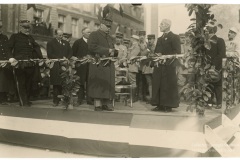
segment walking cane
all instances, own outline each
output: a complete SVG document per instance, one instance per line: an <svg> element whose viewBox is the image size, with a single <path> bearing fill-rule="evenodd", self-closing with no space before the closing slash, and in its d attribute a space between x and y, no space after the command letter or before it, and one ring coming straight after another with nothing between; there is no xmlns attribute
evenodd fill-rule
<svg viewBox="0 0 240 160"><path fill-rule="evenodd" d="M21 106L23 106L23 102L21 97L19 89L19 85L16 74L15 73L15 69L13 66L13 73L16 84L19 98Z"/></svg>

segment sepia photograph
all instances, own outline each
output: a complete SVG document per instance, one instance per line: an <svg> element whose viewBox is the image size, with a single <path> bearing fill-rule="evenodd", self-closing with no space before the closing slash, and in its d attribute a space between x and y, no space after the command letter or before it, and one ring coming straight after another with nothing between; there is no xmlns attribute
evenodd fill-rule
<svg viewBox="0 0 240 160"><path fill-rule="evenodd" d="M0 158L185 158L240 157L240 4L201 3L139 2L70 2L26 2L12 1L0 3Z"/></svg>

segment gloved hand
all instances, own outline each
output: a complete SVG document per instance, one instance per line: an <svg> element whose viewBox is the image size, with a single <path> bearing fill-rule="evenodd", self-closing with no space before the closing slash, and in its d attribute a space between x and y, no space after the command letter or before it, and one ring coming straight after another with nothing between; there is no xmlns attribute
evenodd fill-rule
<svg viewBox="0 0 240 160"><path fill-rule="evenodd" d="M9 61L11 64L11 66L15 66L18 62L15 58L10 58Z"/></svg>

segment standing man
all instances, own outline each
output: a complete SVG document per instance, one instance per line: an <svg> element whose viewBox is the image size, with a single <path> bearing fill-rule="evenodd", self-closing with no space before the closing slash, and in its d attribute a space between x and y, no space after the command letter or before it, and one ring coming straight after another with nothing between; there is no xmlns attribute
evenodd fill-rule
<svg viewBox="0 0 240 160"><path fill-rule="evenodd" d="M136 82L136 78L138 71L138 67L136 63L133 63L128 65L128 69L129 73L128 74L129 78L128 76L129 81L133 88L132 91L133 98L133 102L136 102L137 101L136 94L136 89L137 85ZM138 56L140 52L139 41L139 36L135 35L132 35L130 42L131 40L131 46L129 48L129 53L127 57L128 61L129 60L134 57Z"/></svg>
<svg viewBox="0 0 240 160"><path fill-rule="evenodd" d="M142 69L142 73L144 76L146 80L147 84L148 92L149 92L149 96L146 96L147 102L148 103L150 103L152 96L152 78L153 68L149 66L151 65L149 64L152 63L146 60L144 60L144 65ZM148 52L147 57L150 57L154 55L155 47L156 46L155 43L155 35L153 34L151 34L147 36L148 40L147 47Z"/></svg>
<svg viewBox="0 0 240 160"><path fill-rule="evenodd" d="M60 59L65 58L63 57L70 58L72 55L72 50L68 41L62 40L63 35L63 31L60 29L58 29L55 31L56 37L47 43L47 55L49 59ZM55 62L53 68L50 69L50 84L54 85L53 86L53 106L55 107L59 105L60 100L57 96L61 94L62 92L62 87L61 82L62 84L62 79L60 75L61 73L61 69L60 62Z"/></svg>
<svg viewBox="0 0 240 160"><path fill-rule="evenodd" d="M10 68L11 67L1 67L0 70L0 104L3 105L7 105L7 94L9 93L9 89L14 87L14 83L9 83L13 81L13 77L11 76L12 72ZM0 21L0 60L8 60L7 49L8 38L7 36L3 34L2 29L3 25L1 19Z"/></svg>
<svg viewBox="0 0 240 160"><path fill-rule="evenodd" d="M240 49L238 40L236 38L238 31L235 27L231 27L229 30L228 35L228 40L226 40L226 56L229 57L240 57Z"/></svg>
<svg viewBox="0 0 240 160"><path fill-rule="evenodd" d="M30 30L31 28L30 21L26 20L22 20L18 23L20 23L20 32L12 35L9 40L8 50L9 56L9 60L12 66L16 65L17 60L27 60L37 58L43 58L41 52L40 47L35 41L31 35L30 37ZM24 67L19 67L14 69L15 79L19 96L20 104L22 106L30 107L31 103L29 100L30 92L31 92L32 84L35 72L35 66L33 62L24 62Z"/></svg>
<svg viewBox="0 0 240 160"><path fill-rule="evenodd" d="M114 46L116 50L117 48L118 52L118 58L121 59L126 58L127 54L127 50L126 45L125 47L122 43L123 39L123 34L119 32L117 32L116 35L116 42Z"/></svg>
<svg viewBox="0 0 240 160"><path fill-rule="evenodd" d="M104 64L95 65L97 64L91 64L90 62L89 69L89 77L88 81L89 87L88 86L89 96L94 99L95 111L103 111L101 110L113 111L113 108L108 108L109 100L113 99L115 95L115 67L113 62L109 62L109 64L105 66L102 65ZM99 30L92 32L89 37L88 41L88 45L91 56L92 55L96 57L105 57L114 56L114 42L111 36L109 35L112 23L112 20L105 18L101 20L101 22Z"/></svg>
<svg viewBox="0 0 240 160"><path fill-rule="evenodd" d="M89 98L87 90L88 86L88 82L87 80L89 72L89 63L88 63L80 65L77 69L77 74L80 78L80 88L78 94L78 105L81 105L83 101L84 97L85 99L85 92L86 94L86 96L87 104L88 104L92 105L93 103L91 99ZM89 37L89 36L91 32L89 28L86 27L82 29L82 33L83 37L75 41L72 47L73 52L73 56L77 57L78 58L82 58L87 55L89 55L88 44L87 44ZM86 92L85 91L85 87L86 88Z"/></svg>
<svg viewBox="0 0 240 160"><path fill-rule="evenodd" d="M165 112L169 112L173 109L171 108L175 108L179 107L179 99L177 82L176 67L174 62L172 63L168 63L168 60L167 62L154 67L153 76L153 86L152 101L152 105L158 106L155 108L151 110L156 111L164 110ZM160 31L164 33L163 34L162 36L158 38L155 50L155 54L158 54L159 56L164 55L173 55L180 54L181 52L181 47L180 40L179 36L175 34L170 31L171 23L172 22L168 19L163 19L160 25Z"/></svg>
<svg viewBox="0 0 240 160"><path fill-rule="evenodd" d="M226 47L225 43L223 39L218 37L215 35L217 31L217 26L214 26L211 25L207 26L207 32L209 33L211 48L206 50L206 54L210 56L210 60L211 60L210 64L216 68L214 69L218 71L218 73L223 73L222 72L222 59L225 58L226 58ZM210 82L209 88L211 88L212 93L213 93L211 97L210 104L213 104L213 99L215 94L216 100L216 109L220 109L222 106L222 76L221 75L220 77L218 81Z"/></svg>
<svg viewBox="0 0 240 160"><path fill-rule="evenodd" d="M145 77L142 72L143 67L145 62L141 60L140 65L138 69L137 78L137 82L138 96L139 100L141 100L145 101L146 99L146 91L147 93L146 81ZM146 31L139 31L139 40L140 52L139 56L146 56L148 55L146 39Z"/></svg>

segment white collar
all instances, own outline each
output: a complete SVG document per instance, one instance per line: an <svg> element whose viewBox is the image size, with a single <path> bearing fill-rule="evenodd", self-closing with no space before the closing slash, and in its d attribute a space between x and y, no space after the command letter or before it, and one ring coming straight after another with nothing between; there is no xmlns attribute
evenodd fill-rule
<svg viewBox="0 0 240 160"><path fill-rule="evenodd" d="M87 40L84 36L83 39L87 44L88 38Z"/></svg>

